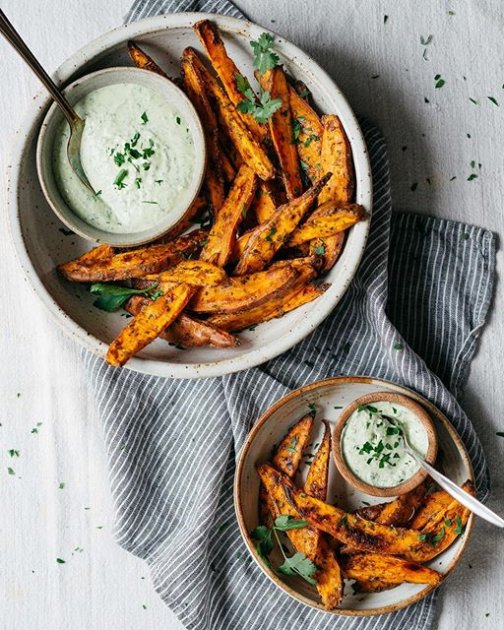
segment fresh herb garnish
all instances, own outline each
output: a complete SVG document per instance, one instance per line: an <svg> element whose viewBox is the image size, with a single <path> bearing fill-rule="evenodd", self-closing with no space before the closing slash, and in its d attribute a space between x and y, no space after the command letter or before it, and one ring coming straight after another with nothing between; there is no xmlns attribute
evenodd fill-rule
<svg viewBox="0 0 504 630"><path fill-rule="evenodd" d="M123 153L121 153L117 152L114 156L114 161L117 166L121 166L125 161L125 157Z"/></svg>
<svg viewBox="0 0 504 630"><path fill-rule="evenodd" d="M455 528L455 534L459 535L463 534L465 530L465 526L462 523L461 517L457 516L455 520L456 527Z"/></svg>
<svg viewBox="0 0 504 630"><path fill-rule="evenodd" d="M142 124L146 124L149 120L149 119L146 112L144 111L141 116Z"/></svg>
<svg viewBox="0 0 504 630"><path fill-rule="evenodd" d="M324 255L326 251L325 245L322 241L321 243L319 243L315 246L313 252L314 250L315 255Z"/></svg>
<svg viewBox="0 0 504 630"><path fill-rule="evenodd" d="M269 69L271 69L279 65L280 60L278 55L272 49L274 41L274 37L270 34L266 33L262 33L257 40L250 41L250 46L252 47L254 55L254 66L261 75Z"/></svg>
<svg viewBox="0 0 504 630"><path fill-rule="evenodd" d="M67 562L63 559L58 557L57 559L56 557L56 562L59 564L64 564Z"/></svg>
<svg viewBox="0 0 504 630"><path fill-rule="evenodd" d="M294 436L291 440L288 448L287 449L288 452L295 453L296 451L296 447L298 440L298 438Z"/></svg>
<svg viewBox="0 0 504 630"><path fill-rule="evenodd" d="M126 178L128 174L128 170L126 169L122 169L119 173L114 181L114 185L120 190L126 187L126 183L125 185L124 180Z"/></svg>
<svg viewBox="0 0 504 630"><path fill-rule="evenodd" d="M266 241L271 242L273 236L276 234L277 230L275 227L271 227L265 238Z"/></svg>
<svg viewBox="0 0 504 630"><path fill-rule="evenodd" d="M435 82L435 88L440 89L438 88L442 88L445 84L446 83L444 79L442 78L440 74L436 74L434 78Z"/></svg>
<svg viewBox="0 0 504 630"><path fill-rule="evenodd" d="M159 205L160 204L156 201L148 200L144 200L146 201L142 201L142 203L155 205Z"/></svg>
<svg viewBox="0 0 504 630"><path fill-rule="evenodd" d="M247 79L238 73L236 76L238 89L246 98L237 104L237 109L243 113L249 114L259 122L264 124L281 106L283 102L279 99L271 99L271 95L269 91L265 91L260 88L258 101Z"/></svg>
<svg viewBox="0 0 504 630"><path fill-rule="evenodd" d="M317 407L315 403L311 402L308 405L308 407L310 411L312 414L316 414L317 410Z"/></svg>
<svg viewBox="0 0 504 630"><path fill-rule="evenodd" d="M16 449L8 449L8 452L11 458L14 457L20 457L20 451Z"/></svg>
<svg viewBox="0 0 504 630"><path fill-rule="evenodd" d="M495 105L499 107L499 104L495 97L491 96L487 96L488 99Z"/></svg>
<svg viewBox="0 0 504 630"><path fill-rule="evenodd" d="M297 519L290 515L280 515L275 519L274 524L274 528L279 531L288 531L294 529L298 529L303 528L308 526L308 522L304 520Z"/></svg>
<svg viewBox="0 0 504 630"><path fill-rule="evenodd" d="M132 295L141 295L147 297L154 297L153 292L157 287L156 285L147 289L136 289L105 283L93 283L90 288L91 293L99 296L93 305L104 311L111 312L117 311Z"/></svg>
<svg viewBox="0 0 504 630"><path fill-rule="evenodd" d="M307 582L312 585L316 585L316 581L313 577L317 570L316 565L301 552L297 552L291 557L286 557L284 562L278 569L282 574L290 576L297 575L303 578Z"/></svg>

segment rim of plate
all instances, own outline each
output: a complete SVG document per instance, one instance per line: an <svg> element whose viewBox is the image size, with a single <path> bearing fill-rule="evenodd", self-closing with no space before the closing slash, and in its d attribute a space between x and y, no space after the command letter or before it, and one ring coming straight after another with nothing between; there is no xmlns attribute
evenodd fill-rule
<svg viewBox="0 0 504 630"><path fill-rule="evenodd" d="M198 20L207 19L214 21L225 31L243 35L245 31L254 37L265 31L275 36L281 53L290 60L300 59L306 71L317 77L325 93L338 102L338 115L344 119L346 129L351 140L356 178L359 182L359 199L371 216L372 208L372 180L368 153L361 129L353 112L346 99L333 80L309 55L277 33L250 21L217 14L190 12L160 15L148 18L112 29L81 48L63 63L52 75L56 82L65 85L77 75L85 64L114 47L132 39L168 29L189 28ZM275 345L257 347L239 357L207 362L188 364L134 357L124 367L132 371L170 378L200 378L220 376L257 366L289 350L319 326L341 299L353 279L361 261L368 239L371 217L352 228L361 236L360 247L348 263L345 278L324 309L314 309L309 318L304 319L296 329L279 338ZM85 348L103 358L107 345L83 328L68 315L52 297L41 281L32 263L26 247L20 220L17 196L19 183L20 166L25 156L27 139L33 131L34 119L50 100L45 91L40 91L34 98L17 131L12 149L12 158L7 167L7 196L9 230L19 263L30 285L56 322L66 334L75 339Z"/></svg>
<svg viewBox="0 0 504 630"><path fill-rule="evenodd" d="M423 599L431 592L443 584L450 573L458 566L465 552L474 524L474 513L469 516L458 553L447 566L440 583L436 586L427 586L419 592L395 604L365 610L345 609L326 610L321 604L299 593L277 577L261 560L256 551L246 526L239 489L241 481L245 460L257 434L275 412L293 399L300 397L314 390L337 384L364 383L384 385L395 391L408 396L423 405L440 421L454 443L464 463L468 469L470 478L474 483L474 473L471 461L461 437L445 414L427 399L413 390L385 379L361 376L329 377L297 388L280 399L265 411L256 422L249 433L240 451L233 484L233 494L235 513L242 538L254 560L265 575L278 587L294 599L310 607L331 615L342 616L365 617L391 613L407 607Z"/></svg>

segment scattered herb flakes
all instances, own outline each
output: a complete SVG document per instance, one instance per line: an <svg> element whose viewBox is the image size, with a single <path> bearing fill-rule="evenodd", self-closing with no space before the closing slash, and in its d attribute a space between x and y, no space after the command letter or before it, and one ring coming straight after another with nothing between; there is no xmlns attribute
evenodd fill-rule
<svg viewBox="0 0 504 630"><path fill-rule="evenodd" d="M496 98L492 96L487 96L488 100L490 100L494 105L498 107L500 106Z"/></svg>
<svg viewBox="0 0 504 630"><path fill-rule="evenodd" d="M386 24L388 21L389 17L388 15L384 15L383 23Z"/></svg>
<svg viewBox="0 0 504 630"><path fill-rule="evenodd" d="M426 46L427 46L431 43L433 39L433 35L431 34L425 38L422 36L420 36L420 41L421 45Z"/></svg>
<svg viewBox="0 0 504 630"><path fill-rule="evenodd" d="M154 205L158 205L160 204L156 201L150 200L145 200L141 203Z"/></svg>
<svg viewBox="0 0 504 630"><path fill-rule="evenodd" d="M60 482L58 487L59 489L63 489L65 488L65 484L64 482Z"/></svg>
<svg viewBox="0 0 504 630"><path fill-rule="evenodd" d="M277 230L275 227L271 227L271 228L268 233L265 237L265 241L266 239L269 243L271 241L273 236L276 234Z"/></svg>
<svg viewBox="0 0 504 630"><path fill-rule="evenodd" d="M449 527L453 524L452 523L451 519L447 518L444 520L444 524L448 527Z"/></svg>
<svg viewBox="0 0 504 630"><path fill-rule="evenodd" d="M395 342L393 346L393 349L399 351L404 349L404 345L400 342Z"/></svg>
<svg viewBox="0 0 504 630"><path fill-rule="evenodd" d="M435 84L435 88L438 89L442 88L445 84L446 83L444 79L442 78L440 74L436 74L434 78Z"/></svg>
<svg viewBox="0 0 504 630"><path fill-rule="evenodd" d="M178 116L176 116L176 121L177 125L180 125L181 123L181 118Z"/></svg>
<svg viewBox="0 0 504 630"><path fill-rule="evenodd" d="M462 523L460 516L457 516L455 520L456 527L455 528L455 534L459 535L463 534L465 530L465 526Z"/></svg>
<svg viewBox="0 0 504 630"><path fill-rule="evenodd" d="M311 402L308 405L308 407L311 413L315 415L317 411L317 406L315 403Z"/></svg>
<svg viewBox="0 0 504 630"><path fill-rule="evenodd" d="M332 407L336 410L338 410L343 408L343 406L340 406L336 405Z"/></svg>
<svg viewBox="0 0 504 630"><path fill-rule="evenodd" d="M142 123L140 123L145 125L149 120L149 119L146 112L144 111L141 116Z"/></svg>
<svg viewBox="0 0 504 630"><path fill-rule="evenodd" d="M62 227L57 230L60 232L65 236L75 235L75 232L71 230Z"/></svg>
<svg viewBox="0 0 504 630"><path fill-rule="evenodd" d="M449 10L448 13L449 16L454 16L455 14L456 13L452 10Z"/></svg>
<svg viewBox="0 0 504 630"><path fill-rule="evenodd" d="M466 132L466 136L469 140L471 138L471 134L467 133Z"/></svg>
<svg viewBox="0 0 504 630"><path fill-rule="evenodd" d="M8 474L11 475L15 475L15 472L12 467L8 466L10 467L7 467Z"/></svg>
<svg viewBox="0 0 504 630"><path fill-rule="evenodd" d="M500 437L504 437L504 432L500 431L499 431L495 433L497 434L496 435Z"/></svg>
<svg viewBox="0 0 504 630"><path fill-rule="evenodd" d="M478 175L476 173L472 173L468 176L467 181L472 181L477 178L478 178Z"/></svg>
<svg viewBox="0 0 504 630"><path fill-rule="evenodd" d="M416 190L418 186L418 184L419 183L415 182L411 185L410 189L412 192L416 191Z"/></svg>
<svg viewBox="0 0 504 630"><path fill-rule="evenodd" d="M452 176L449 181L451 182L452 181L456 180L457 178L456 176Z"/></svg>
<svg viewBox="0 0 504 630"><path fill-rule="evenodd" d="M403 152L407 150L408 146L407 148L407 145L405 145L401 147L401 149Z"/></svg>
<svg viewBox="0 0 504 630"><path fill-rule="evenodd" d="M14 457L19 457L20 455L20 451L16 449L8 449L8 452L11 458Z"/></svg>
<svg viewBox="0 0 504 630"><path fill-rule="evenodd" d="M124 179L126 178L128 174L128 170L126 169L121 169L114 181L114 187L115 185L118 190L125 188L127 184L124 183Z"/></svg>
<svg viewBox="0 0 504 630"><path fill-rule="evenodd" d="M372 79L374 80L380 78L380 75L378 74L374 74L376 75L372 75L371 78Z"/></svg>
<svg viewBox="0 0 504 630"><path fill-rule="evenodd" d="M142 607L145 611L147 608L148 607L144 604L142 604Z"/></svg>
<svg viewBox="0 0 504 630"><path fill-rule="evenodd" d="M63 559L58 557L57 556L56 561L59 564L64 564L67 562Z"/></svg>
<svg viewBox="0 0 504 630"><path fill-rule="evenodd" d="M32 434L38 434L39 431L38 430L41 425L42 427L42 422L38 422L35 427L32 428L31 431Z"/></svg>
<svg viewBox="0 0 504 630"><path fill-rule="evenodd" d="M315 247L313 251L314 251L315 255L319 255L320 256L324 255L326 251L325 244L323 243L318 243Z"/></svg>
<svg viewBox="0 0 504 630"><path fill-rule="evenodd" d="M439 544L443 539L445 535L445 528L443 525L440 530L432 539L432 543L435 545Z"/></svg>
<svg viewBox="0 0 504 630"><path fill-rule="evenodd" d="M21 393L18 392L16 395L17 398L20 398L21 397Z"/></svg>
<svg viewBox="0 0 504 630"><path fill-rule="evenodd" d="M289 452L294 453L296 452L296 447L298 440L298 438L294 436L291 440L288 448L287 449Z"/></svg>
<svg viewBox="0 0 504 630"><path fill-rule="evenodd" d="M478 103L479 102L471 97L469 97L469 99L473 104L477 105Z"/></svg>
<svg viewBox="0 0 504 630"><path fill-rule="evenodd" d="M427 104L431 103L430 102L428 98L426 97L424 97L424 102Z"/></svg>

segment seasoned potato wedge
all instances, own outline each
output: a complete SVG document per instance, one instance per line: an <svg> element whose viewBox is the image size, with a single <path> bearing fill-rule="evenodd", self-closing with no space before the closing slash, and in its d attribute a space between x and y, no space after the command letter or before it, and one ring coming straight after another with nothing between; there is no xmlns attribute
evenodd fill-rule
<svg viewBox="0 0 504 630"><path fill-rule="evenodd" d="M349 204L339 208L334 202L330 201L321 206L300 226L298 226L289 239L287 246L294 247L313 239L325 239L343 231L362 220L365 216L365 212L363 207L357 204Z"/></svg>
<svg viewBox="0 0 504 630"><path fill-rule="evenodd" d="M241 221L245 218L255 194L257 179L254 171L243 163L224 203L217 213L206 243L199 257L203 260L211 262L220 267L225 266L233 254L236 240L236 232Z"/></svg>
<svg viewBox="0 0 504 630"><path fill-rule="evenodd" d="M214 286L219 284L227 279L226 273L219 267L203 260L187 260L179 263L174 267L169 270L156 274L150 274L146 276L147 280L163 284L168 283L186 283L195 286Z"/></svg>
<svg viewBox="0 0 504 630"><path fill-rule="evenodd" d="M206 51L214 69L222 84L230 101L236 106L244 100L244 96L238 88L237 74L242 76L234 61L228 55L224 44L221 38L216 25L207 20L203 20L196 23L193 27ZM253 135L259 140L263 140L267 134L267 128L262 124L255 120L255 118L249 114L239 112L240 116Z"/></svg>
<svg viewBox="0 0 504 630"><path fill-rule="evenodd" d="M190 285L180 284L167 293L162 295L145 306L138 314L119 334L109 347L106 358L109 363L114 366L122 366L135 354L156 338L169 326L170 326L185 308L194 290Z"/></svg>
<svg viewBox="0 0 504 630"><path fill-rule="evenodd" d="M81 282L99 282L124 280L132 278L142 278L149 274L159 272L182 261L186 257L197 253L208 236L207 232L203 230L196 230L187 235L181 236L170 242L157 245L152 245L139 249L128 250L108 258L93 260L83 257L58 266L58 270L66 279Z"/></svg>
<svg viewBox="0 0 504 630"><path fill-rule="evenodd" d="M134 42L130 40L128 43L128 49L130 57L136 66L141 69L146 69L171 80L171 79L158 65L157 63Z"/></svg>
<svg viewBox="0 0 504 630"><path fill-rule="evenodd" d="M315 561L318 570L315 576L317 582L316 587L324 606L328 610L332 610L338 607L341 603L343 592L343 574L334 550L329 545L326 541L323 535L320 534Z"/></svg>
<svg viewBox="0 0 504 630"><path fill-rule="evenodd" d="M322 119L323 128L321 154L322 172L331 172L332 176L319 196L319 205L330 200L348 204L353 195L354 185L354 179L351 149L340 121L336 115L324 115Z"/></svg>
<svg viewBox="0 0 504 630"><path fill-rule="evenodd" d="M405 526L410 522L419 506L420 506L425 495L429 481L426 480L410 491L389 502L382 503L369 506L358 509L355 513L365 519L388 525ZM420 529L412 524L412 529Z"/></svg>
<svg viewBox="0 0 504 630"><path fill-rule="evenodd" d="M438 523L449 506L450 506L454 499L445 490L437 490L425 496L423 501L412 521L411 526L416 529L423 529L433 523ZM471 482L467 481L462 486L465 491L472 493L474 491Z"/></svg>
<svg viewBox="0 0 504 630"><path fill-rule="evenodd" d="M232 277L225 282L215 287L206 287L198 291L191 302L190 309L196 312L207 313L221 313L237 312L258 306L287 292L296 282L299 276L299 272L291 266L285 266L279 268L239 277Z"/></svg>
<svg viewBox="0 0 504 630"><path fill-rule="evenodd" d="M323 126L318 116L310 106L307 101L300 97L294 88L290 87L289 90L290 104L295 132L294 142L295 140L298 155L308 177L312 183L318 180L322 174L321 155Z"/></svg>
<svg viewBox="0 0 504 630"><path fill-rule="evenodd" d="M259 225L270 219L274 213L277 207L275 202L274 193L270 182L261 181L257 189L255 198L252 204L251 210L253 211L256 217L257 223Z"/></svg>
<svg viewBox="0 0 504 630"><path fill-rule="evenodd" d="M285 474L289 477L293 477L297 471L302 458L302 454L308 443L314 420L313 415L310 413L301 418L288 432L279 444L272 460L273 466Z"/></svg>
<svg viewBox="0 0 504 630"><path fill-rule="evenodd" d="M331 452L331 432L328 423L324 421L324 436L316 454L311 463L309 469L304 486L304 489L307 494L320 500L325 501L327 497L329 464Z"/></svg>
<svg viewBox="0 0 504 630"><path fill-rule="evenodd" d="M345 244L346 236L346 232L341 232L331 237L323 239L317 238L312 241L309 249L310 253L315 253L323 256L323 264L320 272L327 272L334 266L341 255Z"/></svg>
<svg viewBox="0 0 504 630"><path fill-rule="evenodd" d="M272 99L277 99L282 102L280 108L275 111L268 121L270 134L281 171L281 175L288 200L292 200L300 196L303 191L299 159L293 136L293 125L289 97L289 88L285 74L282 67L278 66L265 72L260 78L263 90L269 92Z"/></svg>
<svg viewBox="0 0 504 630"><path fill-rule="evenodd" d="M441 582L442 576L439 572L411 561L389 555L374 553L357 553L342 557L343 572L346 578L372 583L377 580L390 585L396 585L404 582L436 586Z"/></svg>
<svg viewBox="0 0 504 630"><path fill-rule="evenodd" d="M331 177L329 172L311 188L298 198L278 208L269 221L260 226L252 232L236 268L235 273L239 275L243 275L264 269L297 226L314 201Z"/></svg>

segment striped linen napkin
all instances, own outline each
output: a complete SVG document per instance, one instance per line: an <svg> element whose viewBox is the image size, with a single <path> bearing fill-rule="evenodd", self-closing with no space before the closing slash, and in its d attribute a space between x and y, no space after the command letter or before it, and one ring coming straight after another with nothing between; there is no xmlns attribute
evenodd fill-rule
<svg viewBox="0 0 504 630"><path fill-rule="evenodd" d="M200 630L284 630L295 620L297 627L309 630L337 627L341 630L432 629L436 593L409 608L387 616L356 619L338 618L305 607L278 590L251 560L239 533L233 510L232 487L236 456L254 421L269 406L293 388L333 375L369 375L389 379L414 389L435 403L453 422L465 442L473 462L479 495L483 499L489 491L485 456L471 424L455 399L467 377L469 364L490 305L495 265L495 240L491 233L481 228L410 214L392 213L387 158L383 138L374 127L363 125L372 165L374 188L374 212L367 250L354 281L335 310L317 330L290 351L258 368L223 377L196 381L163 379L111 368L99 357L86 353L85 362L104 423L111 483L116 513L115 535L120 546L148 562L156 590L188 629ZM128 22L152 15L174 11L202 11L244 17L228 0L136 0L127 17Z"/></svg>

